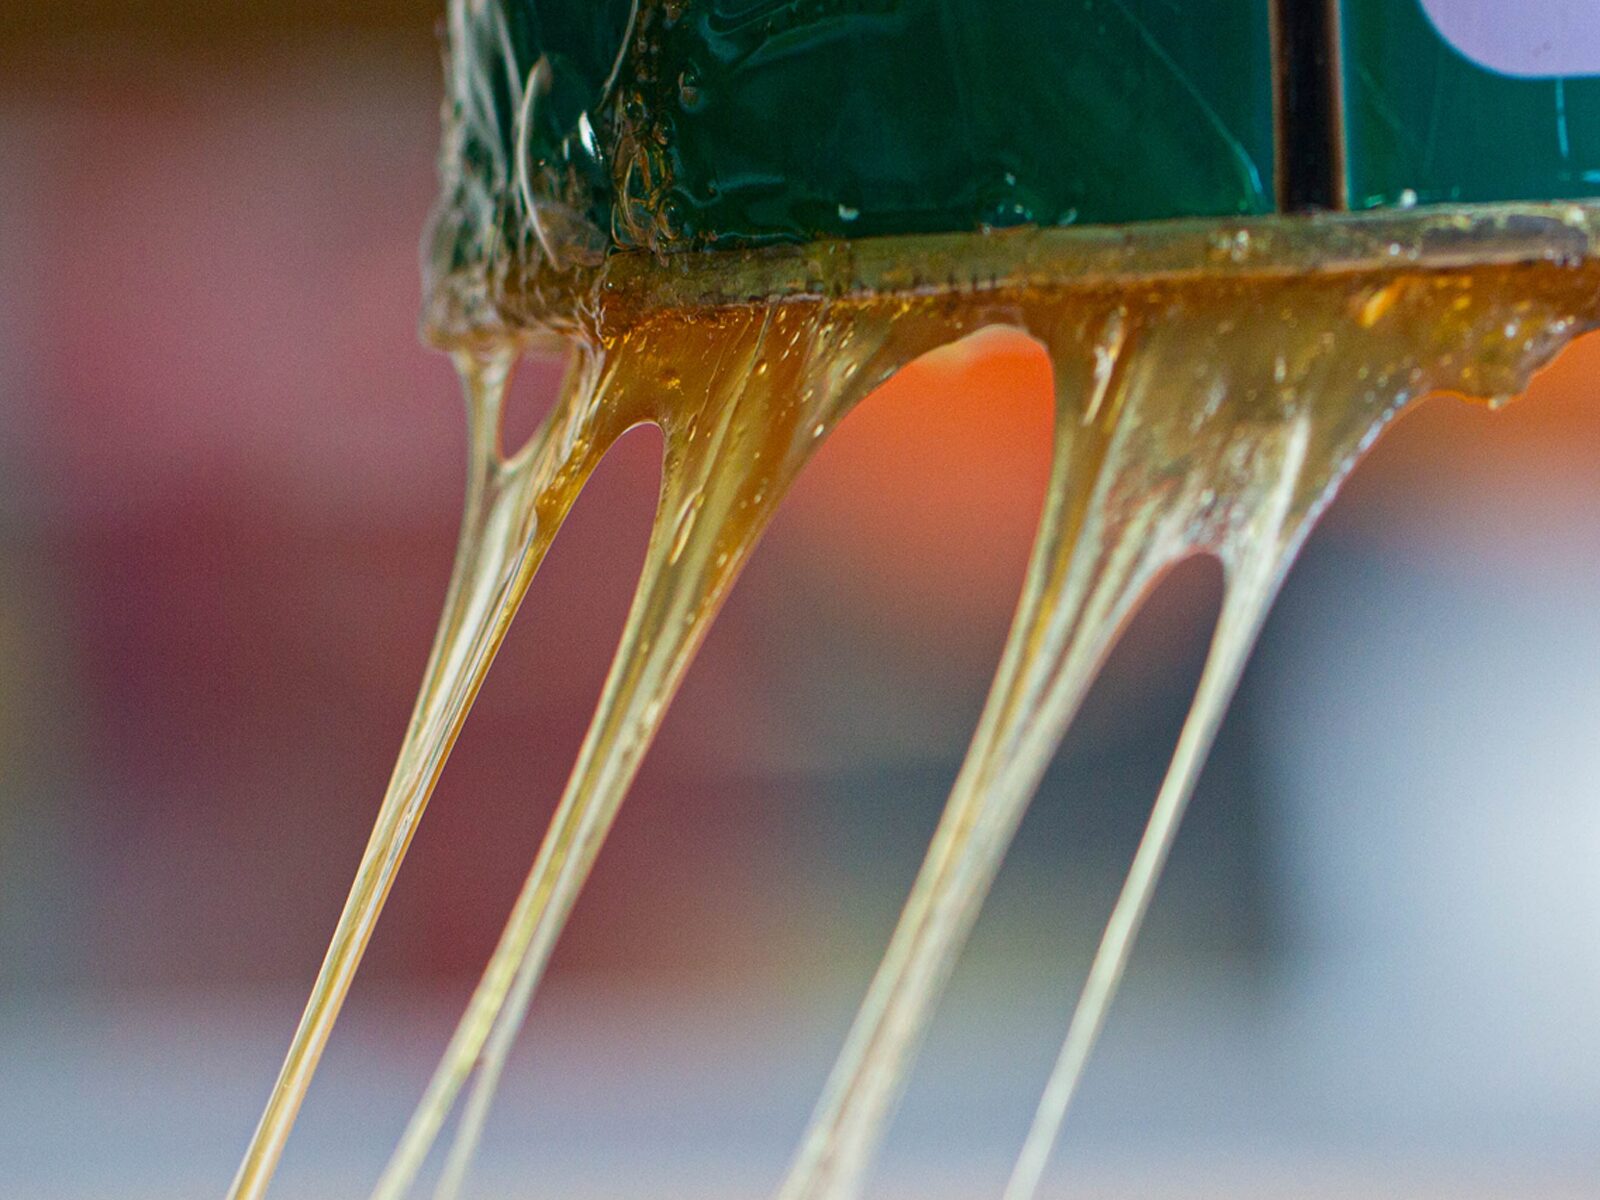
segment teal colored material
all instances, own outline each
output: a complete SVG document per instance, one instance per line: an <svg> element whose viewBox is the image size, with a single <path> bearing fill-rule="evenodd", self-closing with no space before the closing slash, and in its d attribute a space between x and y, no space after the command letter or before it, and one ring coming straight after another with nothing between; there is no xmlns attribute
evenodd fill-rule
<svg viewBox="0 0 1600 1200"><path fill-rule="evenodd" d="M516 131L525 87L536 79L524 167L532 196L551 210L587 221L603 244L663 251L876 235L1263 213L1273 206L1272 52L1266 0L641 0L636 10L629 0L482 0L461 9L464 62L456 103L462 197L498 204L507 235L518 233L510 190L519 167Z"/></svg>
<svg viewBox="0 0 1600 1200"><path fill-rule="evenodd" d="M577 247L573 257L638 246L663 251L882 235L1261 214L1274 209L1274 97L1269 0L639 0L483 0L462 7L463 67L456 96L458 208L481 215L454 232L445 257L470 258L489 220L513 239L526 231L512 193L520 170L541 213L540 237ZM1600 78L1533 79L1499 74L1464 57L1438 33L1418 0L1341 0L1346 190L1350 207L1600 197ZM515 140L525 86L538 79L523 162ZM1506 21L1520 20L1519 4L1505 0Z"/></svg>
<svg viewBox="0 0 1600 1200"><path fill-rule="evenodd" d="M1265 0L683 0L675 19L663 23L646 106L668 187L660 198L660 243L753 243L1000 227L1028 223L1051 225L1262 213L1272 208L1273 162L1271 47Z"/></svg>
<svg viewBox="0 0 1600 1200"><path fill-rule="evenodd" d="M1441 36L1417 0L1343 0L1343 35L1349 199L1351 209L1367 209L1410 202L1429 203L1585 198L1600 195L1600 78L1532 79L1499 74L1466 58ZM1506 22L1520 20L1517 0L1503 0Z"/></svg>

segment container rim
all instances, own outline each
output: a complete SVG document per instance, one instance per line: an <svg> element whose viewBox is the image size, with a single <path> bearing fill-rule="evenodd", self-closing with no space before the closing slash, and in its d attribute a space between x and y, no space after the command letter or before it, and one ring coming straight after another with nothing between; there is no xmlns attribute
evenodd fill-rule
<svg viewBox="0 0 1600 1200"><path fill-rule="evenodd" d="M787 301L826 301L1017 292L1071 292L1208 279L1335 276L1401 269L1421 273L1451 272L1471 267L1543 264L1572 270L1600 255L1600 203L1560 202L1446 206L1233 218L1183 218L1124 225L1004 229L962 233L905 235L657 255L644 251L615 252L599 266L563 272L489 259L426 282L423 321L424 339L447 350L486 340L548 343L613 310L624 324L661 309L695 310Z"/></svg>

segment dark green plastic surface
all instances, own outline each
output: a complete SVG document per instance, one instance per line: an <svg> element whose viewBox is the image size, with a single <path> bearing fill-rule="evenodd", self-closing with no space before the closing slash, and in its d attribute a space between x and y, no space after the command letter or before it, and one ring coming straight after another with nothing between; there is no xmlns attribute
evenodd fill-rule
<svg viewBox="0 0 1600 1200"><path fill-rule="evenodd" d="M692 249L851 237L1268 213L1274 206L1274 101L1270 0L638 0L482 0L457 9L467 53L457 72L457 198L463 213L495 208L506 234L519 237L530 221L512 191L524 180L549 257L587 260L609 248ZM1466 59L1436 31L1418 0L1341 0L1346 191L1350 208L1600 196L1600 78L1534 79L1504 76ZM533 89L524 154L515 142L523 94ZM471 257L475 225L465 223L453 257ZM1294 153L1327 155L1310 137Z"/></svg>
<svg viewBox="0 0 1600 1200"><path fill-rule="evenodd" d="M468 178L499 194L513 184L519 97L541 59L542 85L535 90L525 166L533 195L586 218L612 245L666 250L859 236L1266 212L1272 203L1271 52L1266 0L641 0L635 15L628 0L486 0L465 6L466 79L457 104Z"/></svg>
<svg viewBox="0 0 1600 1200"><path fill-rule="evenodd" d="M1421 203L1567 199L1600 195L1600 78L1530 79L1499 74L1467 59L1440 35L1417 0L1343 0L1347 147L1350 208L1365 209L1413 201ZM1519 20L1517 0L1503 0L1504 20Z"/></svg>
<svg viewBox="0 0 1600 1200"><path fill-rule="evenodd" d="M765 241L974 229L1032 223L1048 225L1265 212L1272 204L1271 67L1267 4L1258 0L689 0L661 32L657 86L647 90L654 136L665 149L664 241Z"/></svg>

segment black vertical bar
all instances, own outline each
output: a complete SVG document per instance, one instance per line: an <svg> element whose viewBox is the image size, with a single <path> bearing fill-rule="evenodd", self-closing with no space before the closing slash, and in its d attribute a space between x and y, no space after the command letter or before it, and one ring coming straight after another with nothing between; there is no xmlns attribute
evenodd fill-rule
<svg viewBox="0 0 1600 1200"><path fill-rule="evenodd" d="M1347 201L1343 115L1343 91L1338 0L1272 0L1277 166L1275 171L1279 209L1286 212L1345 208Z"/></svg>

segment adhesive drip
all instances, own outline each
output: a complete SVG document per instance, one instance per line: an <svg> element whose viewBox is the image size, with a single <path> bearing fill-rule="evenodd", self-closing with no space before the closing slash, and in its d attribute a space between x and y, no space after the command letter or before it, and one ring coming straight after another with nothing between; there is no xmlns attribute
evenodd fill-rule
<svg viewBox="0 0 1600 1200"><path fill-rule="evenodd" d="M523 342L511 336L449 330L468 397L471 475L457 562L414 716L333 943L233 1195L261 1196L369 936L455 736L524 592L581 487L613 442L635 423L656 422L664 434L664 476L651 540L627 624L578 760L498 945L375 1194L388 1200L407 1195L452 1113L462 1108L435 1195L457 1196L501 1072L552 950L685 668L790 483L849 410L905 363L988 326L1012 326L1039 340L1052 361L1057 405L1051 482L1013 626L978 728L903 914L779 1194L782 1200L843 1200L856 1195L937 1000L1034 790L1119 630L1162 570L1193 553L1214 554L1224 568L1225 598L1192 708L1005 1197L1031 1197L1115 988L1197 775L1269 604L1307 531L1365 448L1406 405L1440 389L1496 401L1522 390L1529 373L1600 316L1600 267L1587 257L1430 269L1406 257L1329 273L1251 272L1230 242L1235 269L1129 280L992 283L983 287L845 291L830 299L747 288L769 300L670 304L669 268L651 264L598 283L545 324L571 339L573 364L556 408L522 451L503 458L497 436L501 401Z"/></svg>

